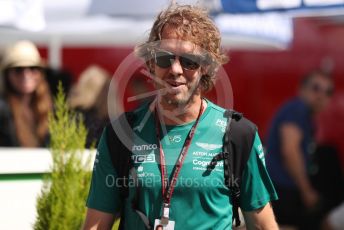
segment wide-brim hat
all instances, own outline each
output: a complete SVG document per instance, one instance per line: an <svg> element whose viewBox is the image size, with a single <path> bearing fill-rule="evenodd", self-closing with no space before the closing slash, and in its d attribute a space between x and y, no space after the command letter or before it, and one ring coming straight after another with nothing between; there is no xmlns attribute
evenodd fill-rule
<svg viewBox="0 0 344 230"><path fill-rule="evenodd" d="M19 67L29 67L34 66L43 67L45 66L37 48L32 42L23 40L25 41L19 41L11 45L6 48L4 53L0 67L2 71L3 70L8 68Z"/></svg>

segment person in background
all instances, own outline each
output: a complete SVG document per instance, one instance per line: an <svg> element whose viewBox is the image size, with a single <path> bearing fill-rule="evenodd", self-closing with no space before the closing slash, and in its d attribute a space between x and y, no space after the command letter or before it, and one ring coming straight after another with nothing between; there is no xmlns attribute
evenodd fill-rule
<svg viewBox="0 0 344 230"><path fill-rule="evenodd" d="M94 65L89 67L81 73L81 75L76 85L72 88L70 93L68 97L68 103L70 107L83 115L84 120L88 133L86 143L86 147L90 147L97 144L102 132L103 128L109 121L108 111L107 96L108 90L110 83L110 79L109 74L103 69Z"/></svg>
<svg viewBox="0 0 344 230"><path fill-rule="evenodd" d="M313 218L310 222L308 213L313 213L319 207L320 201L320 196L311 184L309 174L311 167L311 156L315 149L314 138L314 129L313 120L316 114L323 110L329 102L334 90L333 81L328 75L320 71L314 71L302 79L300 86L298 96L285 104L278 112L273 120L268 137L266 164L279 196L279 201L274 204L274 208L278 222L282 225L296 226L300 229L316 229L319 224Z"/></svg>
<svg viewBox="0 0 344 230"><path fill-rule="evenodd" d="M52 101L48 85L45 79L44 72L44 64L36 46L32 43L28 41L19 41L14 44L7 47L2 58L1 67L3 86L3 92L0 98L0 146L4 146L11 147L15 146L28 147L44 147L48 142L48 115L52 108Z"/></svg>

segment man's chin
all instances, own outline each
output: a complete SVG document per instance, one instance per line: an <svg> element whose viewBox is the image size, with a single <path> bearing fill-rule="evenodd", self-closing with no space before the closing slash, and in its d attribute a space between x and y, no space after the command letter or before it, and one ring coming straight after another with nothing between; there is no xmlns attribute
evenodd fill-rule
<svg viewBox="0 0 344 230"><path fill-rule="evenodd" d="M181 106L187 104L189 102L189 98L183 95L178 94L176 95L169 95L164 98L164 101L168 104L172 105L176 105Z"/></svg>

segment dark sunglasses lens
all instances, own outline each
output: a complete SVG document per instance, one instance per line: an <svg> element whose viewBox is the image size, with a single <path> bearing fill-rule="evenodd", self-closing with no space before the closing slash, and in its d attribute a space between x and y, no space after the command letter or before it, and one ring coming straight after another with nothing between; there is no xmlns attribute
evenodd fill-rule
<svg viewBox="0 0 344 230"><path fill-rule="evenodd" d="M38 66L32 66L28 67L13 67L9 69L17 74L22 74L26 68L27 69L28 69L33 72L37 72L42 70L42 68Z"/></svg>
<svg viewBox="0 0 344 230"><path fill-rule="evenodd" d="M179 58L182 67L189 70L195 70L199 68L200 66L200 58L198 56L194 55L184 55Z"/></svg>
<svg viewBox="0 0 344 230"><path fill-rule="evenodd" d="M14 73L19 74L23 73L24 69L25 68L19 67L13 67L15 68L11 68L11 69Z"/></svg>
<svg viewBox="0 0 344 230"><path fill-rule="evenodd" d="M42 71L43 69L41 67L37 66L30 66L32 67L27 67L32 71Z"/></svg>
<svg viewBox="0 0 344 230"><path fill-rule="evenodd" d="M316 93L323 93L327 95L327 96L331 96L333 95L333 91L335 91L331 88L326 88L328 89L324 88L326 89L321 88L321 86L317 84L313 84L311 87L312 91Z"/></svg>
<svg viewBox="0 0 344 230"><path fill-rule="evenodd" d="M317 93L321 91L321 87L317 84L315 84L311 85L311 87L312 91Z"/></svg>
<svg viewBox="0 0 344 230"><path fill-rule="evenodd" d="M167 68L171 66L175 58L175 56L174 55L167 52L156 52L155 55L155 62L159 67L163 68Z"/></svg>

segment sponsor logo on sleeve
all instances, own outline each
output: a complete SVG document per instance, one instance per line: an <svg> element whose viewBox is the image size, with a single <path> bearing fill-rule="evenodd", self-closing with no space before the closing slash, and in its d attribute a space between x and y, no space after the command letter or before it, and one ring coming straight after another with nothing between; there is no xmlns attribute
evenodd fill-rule
<svg viewBox="0 0 344 230"><path fill-rule="evenodd" d="M93 170L96 171L96 167L99 162L99 151L96 152L95 162L94 160Z"/></svg>
<svg viewBox="0 0 344 230"><path fill-rule="evenodd" d="M258 152L258 156L261 161L262 161L264 165L265 167L265 158L264 149L262 145L263 144L259 144L257 147Z"/></svg>
<svg viewBox="0 0 344 230"><path fill-rule="evenodd" d="M225 131L227 125L227 121L222 119L217 119L216 123L214 124L219 127L220 127L222 132L226 132Z"/></svg>

